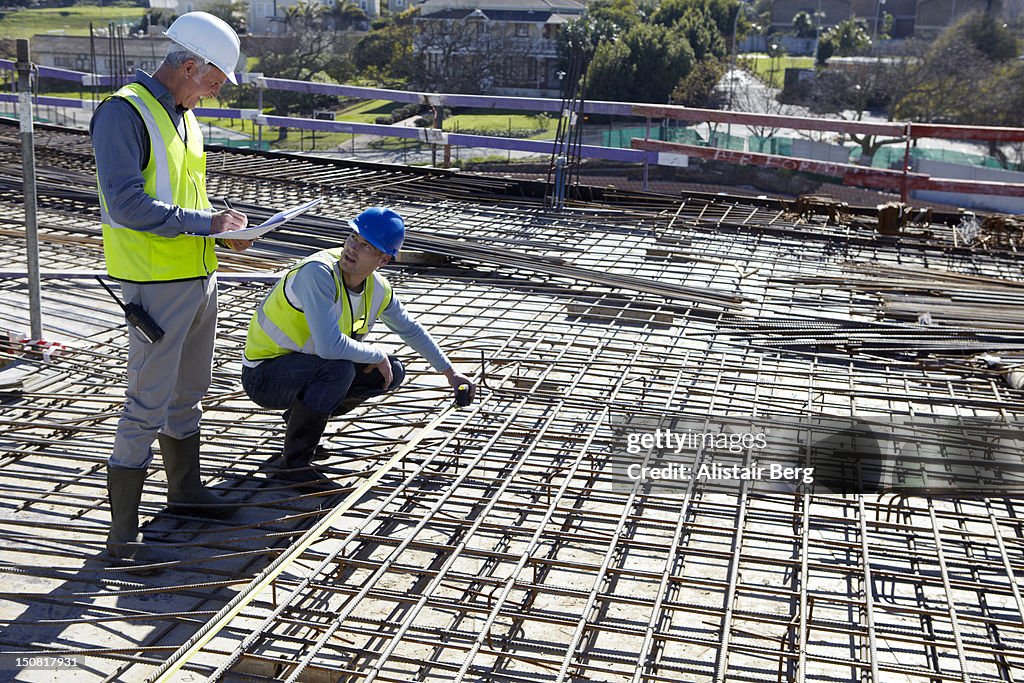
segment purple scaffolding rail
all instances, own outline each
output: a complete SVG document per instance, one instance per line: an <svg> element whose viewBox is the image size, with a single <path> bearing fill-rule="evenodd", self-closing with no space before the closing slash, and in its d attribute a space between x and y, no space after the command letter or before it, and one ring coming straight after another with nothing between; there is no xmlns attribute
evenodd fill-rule
<svg viewBox="0 0 1024 683"><path fill-rule="evenodd" d="M256 125L277 126L313 131L412 139L428 144L478 147L503 151L519 151L550 155L555 147L553 141L520 139L451 133L429 128L413 128L388 125L266 115L255 109L197 107L194 112L197 116L238 120L252 120ZM440 94L299 81L264 77L259 74L239 73L239 83L261 89L421 104L428 106L467 107L549 112L560 111L561 102L553 99L453 94ZM657 163L661 154L640 150L585 145L581 150L583 157L613 161L644 164ZM38 76L76 82L84 86L100 85L105 86L118 85L115 77L50 67L38 67ZM636 105L612 102L587 102L586 112L630 116L637 116ZM97 103L91 100L38 96L34 99L38 105L94 109ZM14 61L0 59L0 69L14 70ZM17 102L17 95L0 94L0 102Z"/></svg>
<svg viewBox="0 0 1024 683"><path fill-rule="evenodd" d="M652 120L664 118L692 122L712 122L745 125L769 125L789 129L864 133L902 137L905 141L904 173L909 171L910 144L914 138L964 139L1003 142L1024 140L1024 129L962 126L939 126L906 122L873 123L698 109L669 105L599 101L585 101L584 113L637 117L647 120L648 137ZM519 151L550 155L554 148L554 141L518 139L451 133L436 129L264 115L261 110L228 108L196 108L197 116L253 121L257 125L279 126L304 130L411 139L433 145L469 146L506 151ZM556 99L415 92L270 78L257 73L237 73L239 83L256 88L258 92L273 90L420 104L433 107L467 107L542 112L560 112L562 103ZM632 150L588 145L581 147L581 157L643 164L645 188L648 164L679 166L688 164L689 154L680 146L673 153L667 145L639 145L636 139ZM118 78L64 69L40 66L38 76L77 82L83 86L116 85ZM45 97L37 97L36 102L41 105L93 109L95 101ZM0 59L0 70L14 70L15 62ZM0 94L0 101L16 101L16 96ZM905 200L908 188L905 182L902 191ZM737 163L747 163L742 156Z"/></svg>

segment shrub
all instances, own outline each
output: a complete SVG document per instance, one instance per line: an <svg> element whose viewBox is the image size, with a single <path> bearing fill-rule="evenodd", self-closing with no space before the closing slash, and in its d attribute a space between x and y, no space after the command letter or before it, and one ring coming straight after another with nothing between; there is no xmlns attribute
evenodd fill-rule
<svg viewBox="0 0 1024 683"><path fill-rule="evenodd" d="M548 129L514 128L510 130L506 128L502 129L479 129L459 128L457 132L461 134L511 138L528 138L536 134L546 131Z"/></svg>
<svg viewBox="0 0 1024 683"><path fill-rule="evenodd" d="M407 119L419 113L422 107L417 103L409 103L394 110L391 114L391 121L392 123Z"/></svg>

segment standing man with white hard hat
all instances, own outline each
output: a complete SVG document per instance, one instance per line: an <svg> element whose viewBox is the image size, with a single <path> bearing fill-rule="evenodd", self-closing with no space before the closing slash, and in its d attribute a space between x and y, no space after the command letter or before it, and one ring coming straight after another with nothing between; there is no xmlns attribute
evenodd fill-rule
<svg viewBox="0 0 1024 683"><path fill-rule="evenodd" d="M329 418L348 412L367 399L398 388L405 376L401 362L377 345L363 341L378 318L446 378L459 399L471 401L476 390L471 380L457 371L426 330L407 313L387 280L377 270L397 255L405 238L405 224L400 214L389 208L371 207L349 222L353 230L342 247L324 250L299 262L274 286L252 316L248 329L241 382L248 396L261 407L285 410L287 423L280 476L307 491L333 490L333 484L311 465Z"/></svg>
<svg viewBox="0 0 1024 683"><path fill-rule="evenodd" d="M168 559L143 545L139 531L139 506L154 439L158 439L168 482L167 502L178 512L211 516L229 514L235 507L203 486L199 464L201 401L210 386L217 313L215 235L247 226L247 217L232 210L213 212L206 192L204 143L199 125L192 111L202 97L216 97L226 79L236 83L234 72L239 56L239 38L224 21L204 12L191 12L176 19L165 33L174 42L153 76L137 70L135 81L121 88L96 109L90 128L96 159L105 258L109 276L121 282L123 299L143 308L165 334L154 342L129 325L127 394L106 473L112 521L106 544L108 555L122 565L143 564ZM228 247L241 252L250 242L225 240Z"/></svg>

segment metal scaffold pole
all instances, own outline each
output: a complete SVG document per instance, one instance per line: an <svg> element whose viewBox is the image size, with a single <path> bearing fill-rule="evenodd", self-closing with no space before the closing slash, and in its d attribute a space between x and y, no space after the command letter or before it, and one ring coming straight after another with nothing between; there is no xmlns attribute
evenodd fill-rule
<svg viewBox="0 0 1024 683"><path fill-rule="evenodd" d="M17 62L16 67L18 75L20 132L24 186L24 196L26 251L31 338L38 341L42 338L41 298L38 233L36 181L34 147L31 75L33 66L30 60L29 40L20 38L17 42Z"/></svg>

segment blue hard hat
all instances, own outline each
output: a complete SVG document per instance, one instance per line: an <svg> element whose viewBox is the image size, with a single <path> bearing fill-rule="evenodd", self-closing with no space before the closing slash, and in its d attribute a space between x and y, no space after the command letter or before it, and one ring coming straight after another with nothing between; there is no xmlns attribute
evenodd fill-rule
<svg viewBox="0 0 1024 683"><path fill-rule="evenodd" d="M394 210L381 207L372 207L362 212L353 220L348 220L351 227L365 240L382 252L392 257L396 255L401 248L405 237L405 226L403 218Z"/></svg>

